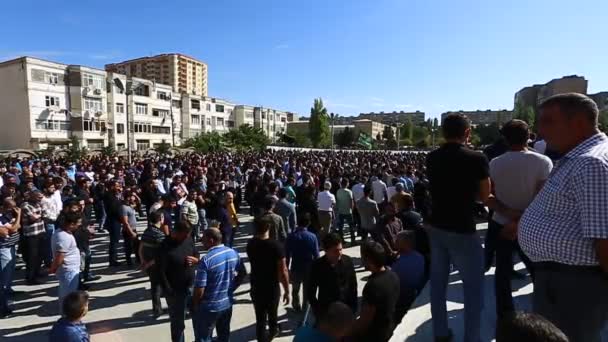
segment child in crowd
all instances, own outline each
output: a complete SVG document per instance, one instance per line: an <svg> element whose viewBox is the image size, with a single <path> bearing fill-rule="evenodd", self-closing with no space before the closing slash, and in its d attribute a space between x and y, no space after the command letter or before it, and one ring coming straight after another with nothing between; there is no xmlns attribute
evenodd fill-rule
<svg viewBox="0 0 608 342"><path fill-rule="evenodd" d="M88 311L89 297L87 293L83 291L76 291L70 293L64 298L62 308L63 315L53 326L49 336L49 342L90 342L89 334L82 320Z"/></svg>

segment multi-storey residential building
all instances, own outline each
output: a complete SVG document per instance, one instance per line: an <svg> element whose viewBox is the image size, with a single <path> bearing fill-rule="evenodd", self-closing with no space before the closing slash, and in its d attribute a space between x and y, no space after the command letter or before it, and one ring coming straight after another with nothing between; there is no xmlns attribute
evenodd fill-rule
<svg viewBox="0 0 608 342"><path fill-rule="evenodd" d="M156 82L169 85L173 87L173 91L195 95L203 96L207 96L208 92L208 73L207 64L186 55L174 53L139 58L111 64L105 66L106 70L110 72L115 72L129 76L143 78L156 81Z"/></svg>
<svg viewBox="0 0 608 342"><path fill-rule="evenodd" d="M386 126L385 124L367 119L362 119L358 120L354 120L352 124L340 125L333 125L334 135L335 135L343 131L347 128L354 130L356 135L360 132L365 134L375 139L379 136L378 135L382 136ZM309 126L309 120L300 120L298 121L293 121L287 122L287 128L292 134L296 133L308 135L310 131ZM390 126L394 133L396 134L396 127Z"/></svg>
<svg viewBox="0 0 608 342"><path fill-rule="evenodd" d="M441 115L441 120L443 121L447 115L454 114L461 114L467 116L473 125L488 125L494 123L501 125L509 121L513 118L513 111L505 110L479 110L475 111L452 111L446 112Z"/></svg>
<svg viewBox="0 0 608 342"><path fill-rule="evenodd" d="M588 82L584 77L574 75L569 76L565 76L561 78L552 80L544 84L537 84L523 88L519 91L515 93L514 102L524 107L531 107L536 110L538 103L550 96L563 93L574 92L583 94L587 94Z"/></svg>
<svg viewBox="0 0 608 342"><path fill-rule="evenodd" d="M52 146L67 147L72 136L76 137L82 145L91 148L96 148L107 144L107 116L105 71L81 66L71 66L28 57L23 57L0 63L0 119L3 123L0 127L0 147L8 149L17 148L43 149Z"/></svg>
<svg viewBox="0 0 608 342"><path fill-rule="evenodd" d="M187 94L183 94L182 99L182 112L183 134L184 139L192 138L200 133L216 131L220 133L224 133L236 126L234 112L235 105L225 100L221 99L191 95Z"/></svg>
<svg viewBox="0 0 608 342"><path fill-rule="evenodd" d="M377 113L373 112L367 113L360 113L358 117L353 120L367 119L389 125L400 124L406 123L409 119L415 124L422 124L425 120L425 113L420 111L412 112L406 112L402 111L398 112L395 111L391 112L383 112Z"/></svg>
<svg viewBox="0 0 608 342"><path fill-rule="evenodd" d="M236 105L233 110L235 121L235 127L239 127L242 125L247 125L254 126L254 115L255 107L247 105Z"/></svg>
<svg viewBox="0 0 608 342"><path fill-rule="evenodd" d="M275 142L281 134L285 133L287 128L288 117L288 113L283 111L278 110L264 107L254 107L254 127L262 128L267 135L271 142Z"/></svg>
<svg viewBox="0 0 608 342"><path fill-rule="evenodd" d="M122 149L128 146L128 138L133 150L145 150L157 147L161 144L179 145L181 141L181 103L180 94L172 92L171 86L156 83L152 81L113 73L108 73L108 84L112 87L108 92L108 110L111 120L110 145ZM119 80L125 87L125 91L121 90L116 84L115 80ZM129 119L127 123L127 112Z"/></svg>

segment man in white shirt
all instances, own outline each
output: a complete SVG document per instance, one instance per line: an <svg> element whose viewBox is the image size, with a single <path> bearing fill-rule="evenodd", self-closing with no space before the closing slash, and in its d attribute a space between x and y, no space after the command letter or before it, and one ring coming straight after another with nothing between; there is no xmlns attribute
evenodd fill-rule
<svg viewBox="0 0 608 342"><path fill-rule="evenodd" d="M372 186L373 198L376 203L380 206L384 203L387 197L387 188L386 183L385 183L378 177L372 177Z"/></svg>
<svg viewBox="0 0 608 342"><path fill-rule="evenodd" d="M527 124L520 120L512 120L503 126L501 132L509 146L509 151L494 159L490 163L490 174L494 190L494 197L489 205L495 209L492 219L489 223L499 234L496 244L496 272L495 283L497 316L499 319L515 311L513 302L510 276L513 270L512 254L516 250L532 275L531 262L522 252L516 239L516 231L512 231L504 225L518 219L534 198L548 177L552 169L552 161L547 157L538 153L528 150L527 143L529 133Z"/></svg>
<svg viewBox="0 0 608 342"><path fill-rule="evenodd" d="M331 182L324 182L324 191L318 193L317 197L319 218L320 229L319 234L322 239L330 230L332 225L333 219L333 209L336 203L335 197L330 191L332 186Z"/></svg>
<svg viewBox="0 0 608 342"><path fill-rule="evenodd" d="M352 188L352 193L355 204L364 197L365 180L362 176ZM354 224L357 230L359 236L361 236L361 224L360 226L361 221L357 206L355 205L353 209L353 216Z"/></svg>

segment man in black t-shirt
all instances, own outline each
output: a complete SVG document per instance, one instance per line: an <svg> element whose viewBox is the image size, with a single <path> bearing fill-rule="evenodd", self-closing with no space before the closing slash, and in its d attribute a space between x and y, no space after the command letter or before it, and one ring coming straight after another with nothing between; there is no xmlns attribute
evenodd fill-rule
<svg viewBox="0 0 608 342"><path fill-rule="evenodd" d="M191 233L191 226L186 222L178 222L175 226L170 235L160 245L155 262L158 266L160 281L167 302L170 321L170 325L172 342L184 342L185 313L189 291L192 287L194 280L195 271L199 261L199 255L195 247L193 239L189 238Z"/></svg>
<svg viewBox="0 0 608 342"><path fill-rule="evenodd" d="M361 247L361 253L362 261L365 267L371 274L363 290L362 306L360 316L353 328L351 335L356 341L376 341L381 342L389 340L395 327L394 318L395 306L399 296L400 290L399 278L396 274L385 267L386 259L385 251L382 245L372 240L367 240Z"/></svg>
<svg viewBox="0 0 608 342"><path fill-rule="evenodd" d="M483 299L483 250L477 233L474 212L476 202L486 203L491 191L488 160L483 154L469 150L465 145L469 138L471 130L469 120L464 116L457 113L445 117L442 128L446 143L438 149L430 153L427 158L427 173L430 184L430 192L432 200L430 220L431 227L427 228L431 247L431 309L435 339L439 341L448 341L452 339L452 333L448 328L446 305L446 294L450 263L454 263L459 270L464 286L465 324L465 341L479 341L481 314Z"/></svg>
<svg viewBox="0 0 608 342"><path fill-rule="evenodd" d="M279 334L277 315L280 293L279 282L283 287L284 292L283 299L284 305L288 305L290 300L289 293L289 278L284 251L283 245L276 240L270 239L269 232L272 222L262 219L258 219L255 223L255 236L248 242L246 250L251 266L250 282L251 284L251 296L254 307L256 318L256 335L258 341L270 341ZM269 335L266 334L266 324L268 321Z"/></svg>
<svg viewBox="0 0 608 342"><path fill-rule="evenodd" d="M109 266L121 266L118 261L117 250L120 239L122 227L121 220L122 215L121 214L122 203L121 199L122 189L122 185L117 180L113 180L108 183L108 192L105 193L104 204L106 215L106 220L110 238L109 249Z"/></svg>

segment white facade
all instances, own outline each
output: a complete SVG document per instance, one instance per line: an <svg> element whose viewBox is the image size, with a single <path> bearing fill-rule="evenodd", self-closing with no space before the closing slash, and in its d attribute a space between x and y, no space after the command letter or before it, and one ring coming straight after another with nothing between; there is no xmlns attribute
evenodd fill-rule
<svg viewBox="0 0 608 342"><path fill-rule="evenodd" d="M176 146L200 133L207 132L217 132L221 134L245 124L262 128L272 143L278 139L278 134L286 131L286 124L295 114L268 108L238 105L222 99L174 92L171 86L144 79L77 65L66 65L29 57L24 57L0 63L0 121L0 149L44 149L48 147L67 148L72 137L77 137L79 145L95 150L109 145L119 150L131 145L133 150L144 150L157 147L164 142ZM118 88L117 81L125 90Z"/></svg>

